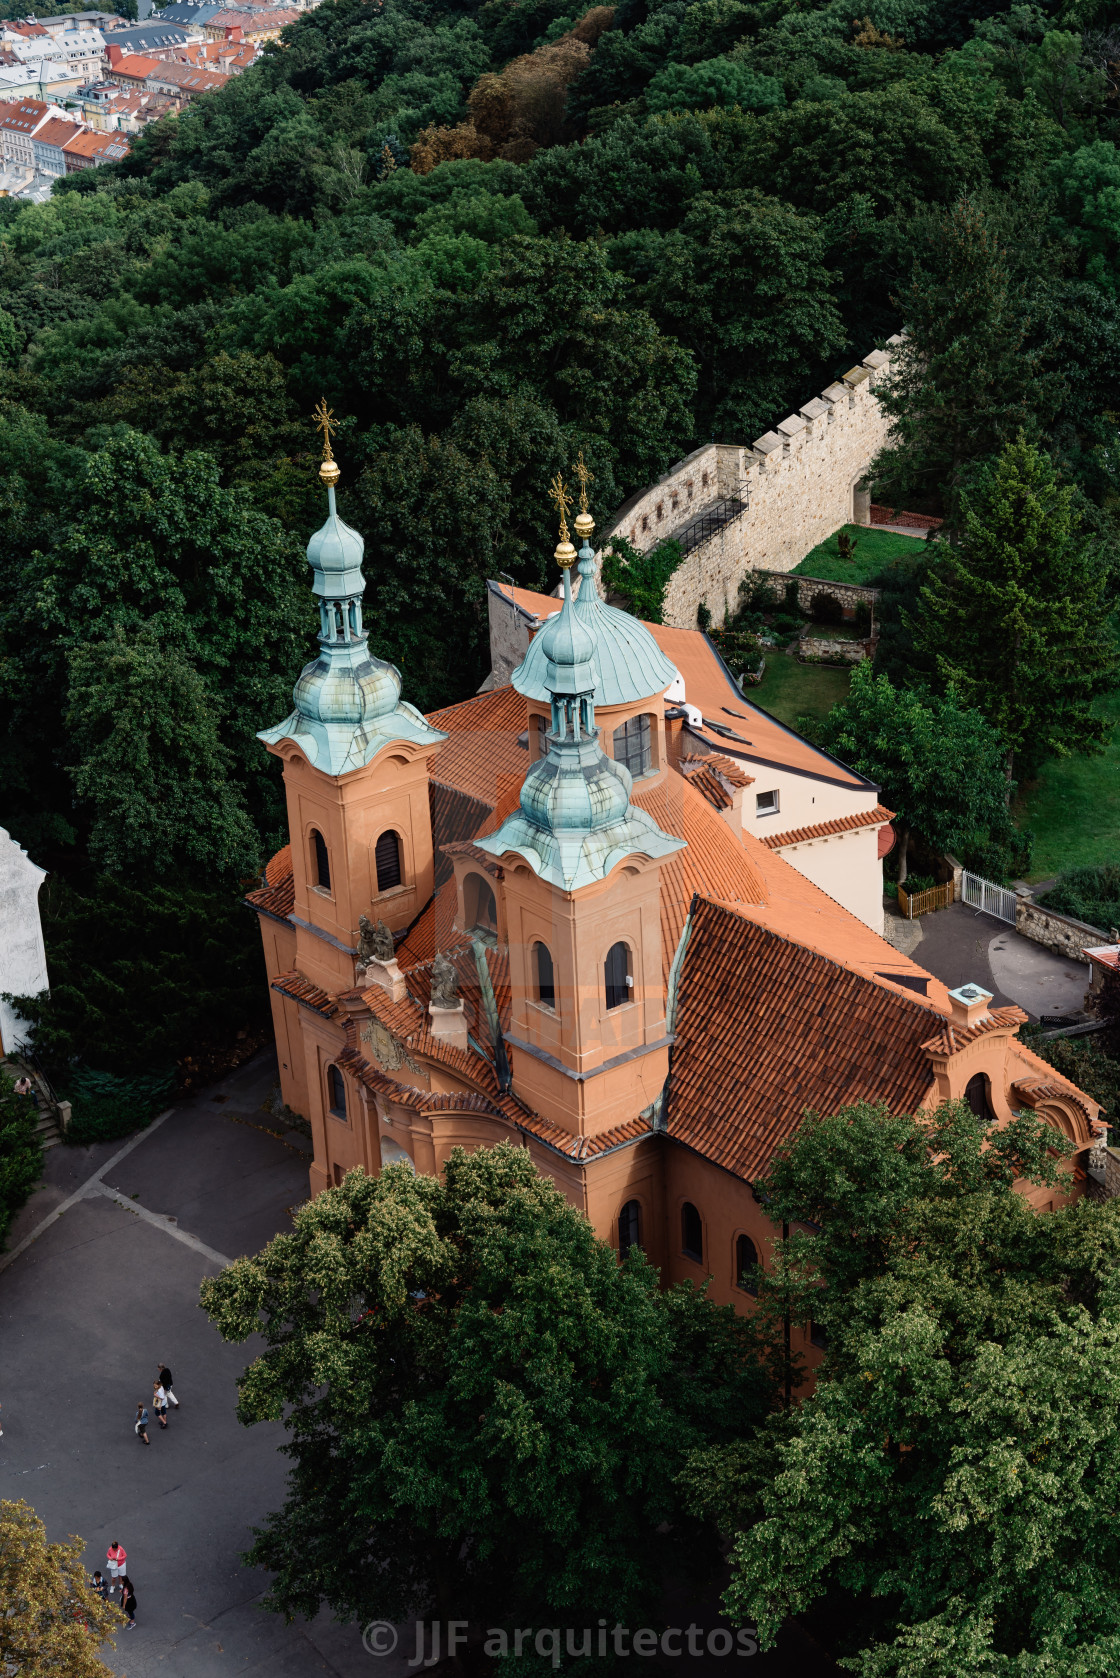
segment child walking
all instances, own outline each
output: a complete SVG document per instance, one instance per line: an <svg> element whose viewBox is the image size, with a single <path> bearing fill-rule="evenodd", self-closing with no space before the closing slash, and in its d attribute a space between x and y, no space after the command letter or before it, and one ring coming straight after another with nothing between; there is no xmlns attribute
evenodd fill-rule
<svg viewBox="0 0 1120 1678"><path fill-rule="evenodd" d="M141 1400L138 1404L134 1427L134 1431L145 1445L150 1445L147 1429L149 1418L148 1412Z"/></svg>

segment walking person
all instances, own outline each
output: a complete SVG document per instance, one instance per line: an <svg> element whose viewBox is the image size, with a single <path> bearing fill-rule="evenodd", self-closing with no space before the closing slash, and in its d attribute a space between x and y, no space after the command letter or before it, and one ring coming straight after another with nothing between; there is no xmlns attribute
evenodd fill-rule
<svg viewBox="0 0 1120 1678"><path fill-rule="evenodd" d="M147 1429L149 1418L148 1412L141 1400L138 1404L134 1430L136 1434L146 1446L150 1444Z"/></svg>
<svg viewBox="0 0 1120 1678"><path fill-rule="evenodd" d="M118 1579L124 1575L127 1557L125 1549L117 1541L113 1541L107 1551L107 1569L109 1576L109 1590L112 1594L115 1590Z"/></svg>
<svg viewBox="0 0 1120 1678"><path fill-rule="evenodd" d="M153 1384L153 1409L162 1431L167 1428L167 1400L165 1390L158 1381Z"/></svg>
<svg viewBox="0 0 1120 1678"><path fill-rule="evenodd" d="M161 1363L158 1369L158 1375L159 1381L165 1391L169 1404L178 1409L179 1403L173 1391L173 1377L169 1368Z"/></svg>
<svg viewBox="0 0 1120 1678"><path fill-rule="evenodd" d="M128 1617L128 1625L126 1629L135 1629L136 1596L130 1580L127 1575L123 1575L121 1583L121 1595L120 1606L122 1610Z"/></svg>

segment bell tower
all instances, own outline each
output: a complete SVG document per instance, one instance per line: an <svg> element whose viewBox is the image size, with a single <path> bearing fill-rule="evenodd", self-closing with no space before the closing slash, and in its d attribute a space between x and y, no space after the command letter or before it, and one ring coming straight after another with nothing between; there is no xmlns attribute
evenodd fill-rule
<svg viewBox="0 0 1120 1678"><path fill-rule="evenodd" d="M401 700L401 674L393 665L371 655L363 622L363 538L338 517L335 490L341 474L332 454L333 416L322 401L315 415L323 437L323 459L318 473L327 493L328 518L306 547L320 613L319 656L302 670L294 688L294 710L281 723L257 735L283 762L293 869L297 968L329 992L352 986L359 915L383 920L391 931L402 931L425 906L433 891L433 850L428 793L429 764L446 735L430 727L416 708Z"/></svg>
<svg viewBox="0 0 1120 1678"><path fill-rule="evenodd" d="M592 1136L638 1114L658 1097L668 1071L660 919L660 863L684 845L630 803L631 776L625 765L604 754L595 720L595 637L592 620L576 612L570 576L576 553L568 537L566 491L558 478L552 490L560 512L560 542L555 555L563 570L563 609L540 634L550 714L543 754L532 764L521 789L519 806L496 831L473 842L501 864L513 1003L510 1032L514 1089L535 1109L574 1134ZM592 522L585 510L576 521L586 548Z"/></svg>

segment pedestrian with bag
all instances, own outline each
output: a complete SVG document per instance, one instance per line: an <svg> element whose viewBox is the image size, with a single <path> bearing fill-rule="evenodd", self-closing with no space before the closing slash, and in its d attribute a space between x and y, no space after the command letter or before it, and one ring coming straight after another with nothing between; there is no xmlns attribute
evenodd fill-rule
<svg viewBox="0 0 1120 1678"><path fill-rule="evenodd" d="M128 1617L128 1625L126 1629L135 1629L136 1596L130 1580L126 1574L122 1579L122 1588L120 1606L122 1610Z"/></svg>
<svg viewBox="0 0 1120 1678"><path fill-rule="evenodd" d="M179 1408L179 1402L173 1391L173 1377L169 1368L161 1362L158 1368L158 1379L166 1394L169 1402L174 1408Z"/></svg>
<svg viewBox="0 0 1120 1678"><path fill-rule="evenodd" d="M109 1589L110 1593L115 1591L118 1579L124 1575L127 1556L125 1548L116 1541L112 1541L107 1551L107 1569L110 1580Z"/></svg>
<svg viewBox="0 0 1120 1678"><path fill-rule="evenodd" d="M165 1391L161 1383L155 1382L153 1388L153 1409L162 1431L167 1428L167 1400Z"/></svg>
<svg viewBox="0 0 1120 1678"><path fill-rule="evenodd" d="M142 1402L138 1402L134 1431L146 1446L150 1444L147 1429L149 1418L148 1412Z"/></svg>

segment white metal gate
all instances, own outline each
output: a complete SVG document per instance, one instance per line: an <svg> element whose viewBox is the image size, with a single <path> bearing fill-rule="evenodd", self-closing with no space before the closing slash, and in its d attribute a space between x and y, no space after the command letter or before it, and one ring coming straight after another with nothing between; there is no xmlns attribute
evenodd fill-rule
<svg viewBox="0 0 1120 1678"><path fill-rule="evenodd" d="M962 871L961 901L1013 925L1016 919L1015 913L1016 895L1014 891L996 884L966 871Z"/></svg>

